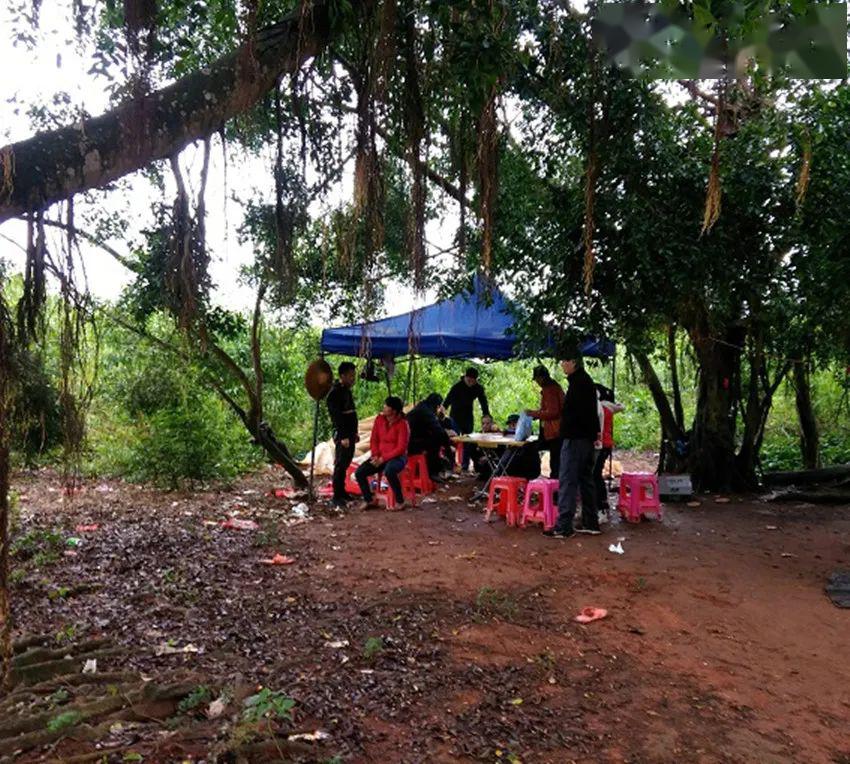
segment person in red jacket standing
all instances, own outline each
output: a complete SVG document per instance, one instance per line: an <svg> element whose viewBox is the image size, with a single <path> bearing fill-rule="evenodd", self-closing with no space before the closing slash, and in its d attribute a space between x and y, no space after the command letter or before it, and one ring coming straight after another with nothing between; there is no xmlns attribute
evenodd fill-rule
<svg viewBox="0 0 850 764"><path fill-rule="evenodd" d="M613 391L603 385L596 383L597 394L601 405L603 419L601 444L602 448L597 450L594 468L594 481L596 489L597 507L602 522L606 521L609 509L607 488L603 476L605 463L611 455L614 444L613 437L613 416L626 408L621 404L615 402Z"/></svg>
<svg viewBox="0 0 850 764"><path fill-rule="evenodd" d="M526 414L541 421L541 430L537 448L541 451L548 450L550 457L550 479L559 479L560 469L560 455L563 442L560 431L565 394L561 386L553 379L545 366L539 365L533 369L533 379L541 388L541 407L536 410L526 410Z"/></svg>
<svg viewBox="0 0 850 764"><path fill-rule="evenodd" d="M386 399L381 413L377 416L372 429L370 444L371 454L369 460L360 465L354 474L364 499L361 509L371 509L377 506L372 494L369 477L382 471L393 492L396 504L395 508L399 510L404 508L404 501L399 474L404 468L407 462L406 456L410 437L410 429L403 412L403 404L400 398L391 396Z"/></svg>

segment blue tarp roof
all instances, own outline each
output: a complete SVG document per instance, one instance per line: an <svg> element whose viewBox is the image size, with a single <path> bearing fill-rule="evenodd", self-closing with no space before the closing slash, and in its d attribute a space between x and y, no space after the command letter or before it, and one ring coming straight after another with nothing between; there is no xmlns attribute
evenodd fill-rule
<svg viewBox="0 0 850 764"><path fill-rule="evenodd" d="M473 290L407 313L367 323L322 330L321 347L323 352L350 356L395 357L413 354L432 357L475 357L504 360L520 355L522 349L511 331L514 321L506 300L496 287L488 288L480 278L476 277ZM585 356L606 357L613 355L614 345L610 340L597 340L588 336L581 344L581 351ZM548 349L550 353L553 344L550 340Z"/></svg>

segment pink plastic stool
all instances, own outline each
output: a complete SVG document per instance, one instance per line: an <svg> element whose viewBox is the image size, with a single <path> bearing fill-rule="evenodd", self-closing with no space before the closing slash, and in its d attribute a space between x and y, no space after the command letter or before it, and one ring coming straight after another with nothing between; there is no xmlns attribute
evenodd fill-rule
<svg viewBox="0 0 850 764"><path fill-rule="evenodd" d="M656 475L652 473L623 473L620 478L619 490L618 509L622 517L629 522L638 523L645 514L654 515L657 520L662 521L662 510L660 502Z"/></svg>
<svg viewBox="0 0 850 764"><path fill-rule="evenodd" d="M559 481L555 479L539 478L529 482L526 488L524 503L521 515L519 519L519 526L524 528L528 521L542 522L544 530L551 530L557 522L558 510L555 496L559 487ZM532 503L533 497L537 497L537 501Z"/></svg>
<svg viewBox="0 0 850 764"><path fill-rule="evenodd" d="M528 481L523 478L502 476L492 479L490 483L486 514L488 521L494 509L501 515L505 517L508 525L518 525L521 509L519 492L526 487Z"/></svg>

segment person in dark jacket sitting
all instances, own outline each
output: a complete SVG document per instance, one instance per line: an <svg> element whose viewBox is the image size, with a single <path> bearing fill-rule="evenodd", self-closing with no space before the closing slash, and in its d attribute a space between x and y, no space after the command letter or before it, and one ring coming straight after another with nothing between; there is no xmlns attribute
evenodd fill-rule
<svg viewBox="0 0 850 764"><path fill-rule="evenodd" d="M602 437L595 384L583 367L581 356L577 350L568 350L562 354L561 366L568 379L568 387L564 400L560 434L564 441L561 452L558 499L559 516L554 528L544 532L548 537L565 538L574 535L573 521L577 502L577 493L580 487L582 504L582 532L596 535L600 533L593 476L596 443Z"/></svg>
<svg viewBox="0 0 850 764"><path fill-rule="evenodd" d="M475 400L479 401L483 417L491 415L484 387L478 381L478 370L471 366L465 372L464 376L453 385L446 397L443 405L450 412L460 434L468 434L472 432L474 427L473 406ZM463 466L464 470L468 469L469 462L473 449L464 448Z"/></svg>
<svg viewBox="0 0 850 764"><path fill-rule="evenodd" d="M444 466L440 451L444 448L450 453L451 442L448 434L438 419L437 412L442 403L442 396L437 393L432 393L418 403L407 415L407 419L410 429L410 440L407 452L412 455L425 453L430 478L436 482L443 482L440 473Z"/></svg>

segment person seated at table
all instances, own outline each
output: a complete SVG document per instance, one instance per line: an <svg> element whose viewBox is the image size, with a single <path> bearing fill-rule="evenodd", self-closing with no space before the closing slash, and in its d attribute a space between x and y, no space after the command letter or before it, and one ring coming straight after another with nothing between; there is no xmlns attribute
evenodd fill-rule
<svg viewBox="0 0 850 764"><path fill-rule="evenodd" d="M538 478L541 474L541 468L540 451L535 443L525 443L520 447L509 447L501 457L498 469L500 474L532 480Z"/></svg>
<svg viewBox="0 0 850 764"><path fill-rule="evenodd" d="M446 431L450 438L458 436L458 427L454 421L447 413L445 408L442 404L437 407L436 414L442 428Z"/></svg>
<svg viewBox="0 0 850 764"><path fill-rule="evenodd" d="M395 509L400 510L404 508L404 501L399 474L404 468L407 462L406 455L410 437L410 429L403 412L403 402L397 396L390 396L385 401L382 411L376 418L372 429L370 441L370 459L360 465L354 474L364 499L359 509L367 510L378 506L373 497L369 478L376 473L383 473L393 493L396 504Z"/></svg>
<svg viewBox="0 0 850 764"><path fill-rule="evenodd" d="M410 428L410 440L408 448L408 454L413 455L425 453L430 479L435 482L443 482L440 474L446 466L441 455L441 449L451 450L451 443L448 433L441 425L437 416L437 411L442 403L442 397L437 393L432 393L418 403L407 415L407 421Z"/></svg>
<svg viewBox="0 0 850 764"><path fill-rule="evenodd" d="M475 470L480 479L487 480L492 473L491 459L501 459L507 450L506 446L500 445L495 448L488 449L476 448L473 462ZM511 437L515 434L517 424L519 420L519 415L513 414L507 418L504 430L497 428L489 416L490 421L485 423L482 417L482 432L487 427L486 432Z"/></svg>

